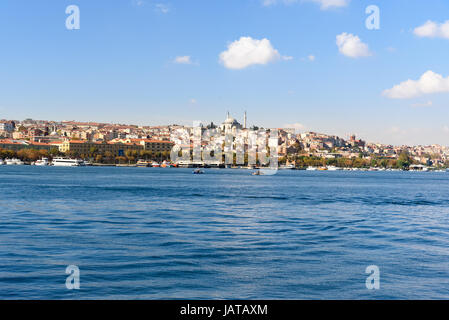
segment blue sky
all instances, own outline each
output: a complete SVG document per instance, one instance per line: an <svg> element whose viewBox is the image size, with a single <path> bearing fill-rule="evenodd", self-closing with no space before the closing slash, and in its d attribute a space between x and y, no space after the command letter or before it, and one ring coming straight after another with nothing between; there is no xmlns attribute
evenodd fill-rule
<svg viewBox="0 0 449 320"><path fill-rule="evenodd" d="M249 123L267 127L295 126L302 131L308 130L347 136L353 132L369 141L396 144L449 144L449 57L449 39L444 24L449 18L449 2L444 0L370 0L278 0L268 6L266 0L103 0L39 1L3 0L0 4L0 118L97 121L144 124L190 124L195 120L222 122L228 110L239 120L248 112ZM66 30L66 6L74 4L80 8L80 30ZM377 5L380 10L380 30L367 30L365 8L369 5ZM248 45L259 48L262 55L235 57L234 53ZM345 33L348 46L340 48L336 43L337 36ZM386 92L409 79L416 82ZM428 81L417 82L428 71L432 71ZM222 52L228 52L226 61L219 59ZM338 4L325 8L320 2ZM435 24L424 25L429 20Z"/></svg>

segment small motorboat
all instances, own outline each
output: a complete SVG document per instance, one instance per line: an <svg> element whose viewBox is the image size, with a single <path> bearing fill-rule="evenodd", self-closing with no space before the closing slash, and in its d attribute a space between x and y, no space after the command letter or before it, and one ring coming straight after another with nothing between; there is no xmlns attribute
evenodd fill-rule
<svg viewBox="0 0 449 320"><path fill-rule="evenodd" d="M203 171L199 169L195 169L195 170L191 172L194 174L204 174L204 171Z"/></svg>
<svg viewBox="0 0 449 320"><path fill-rule="evenodd" d="M38 160L33 164L36 166L49 166L50 164L48 160L48 158L43 158L39 160Z"/></svg>
<svg viewBox="0 0 449 320"><path fill-rule="evenodd" d="M164 160L162 164L161 165L162 168L170 168L174 166L171 164L171 163Z"/></svg>

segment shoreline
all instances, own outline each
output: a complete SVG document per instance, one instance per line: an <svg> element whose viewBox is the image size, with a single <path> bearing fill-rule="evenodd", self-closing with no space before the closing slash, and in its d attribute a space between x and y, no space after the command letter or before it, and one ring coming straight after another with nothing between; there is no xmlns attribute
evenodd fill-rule
<svg viewBox="0 0 449 320"><path fill-rule="evenodd" d="M218 170L244 170L248 171L269 170L274 170L267 167L256 167L252 168L246 167L211 167L197 166L165 167L142 167L135 164L110 164L92 163L94 164L83 166L66 166L69 168L91 167L102 168L109 168L113 167L120 168L126 168L159 169L161 170L166 169L197 169L195 168ZM391 168L386 169L382 168L349 168L327 169L317 167L312 169L304 168L277 168L276 171L296 171L319 172L382 172L437 172L441 173L445 172L449 172L449 168L421 170L407 170ZM38 166L27 163L20 165L0 165L0 169L2 167L55 167L54 165Z"/></svg>

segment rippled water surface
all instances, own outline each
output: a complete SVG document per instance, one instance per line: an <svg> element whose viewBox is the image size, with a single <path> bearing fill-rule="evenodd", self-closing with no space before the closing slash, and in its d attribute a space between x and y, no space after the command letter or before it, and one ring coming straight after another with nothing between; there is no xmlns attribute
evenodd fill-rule
<svg viewBox="0 0 449 320"><path fill-rule="evenodd" d="M274 176L251 176L249 170L207 170L205 175L192 175L190 169L134 168L72 168L0 166L0 299L166 299L170 298L209 299L229 298L242 299L400 299L449 298L449 173L375 172L322 172L284 171ZM81 270L81 290L66 290L65 267L76 264ZM365 267L376 264L380 269L380 290L366 290Z"/></svg>

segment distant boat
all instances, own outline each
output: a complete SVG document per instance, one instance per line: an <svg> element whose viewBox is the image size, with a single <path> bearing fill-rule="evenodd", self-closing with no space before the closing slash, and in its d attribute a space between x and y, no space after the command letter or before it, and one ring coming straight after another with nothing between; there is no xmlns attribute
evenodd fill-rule
<svg viewBox="0 0 449 320"><path fill-rule="evenodd" d="M138 160L136 165L138 166L136 167L149 167L150 163L149 165L148 161L142 160Z"/></svg>
<svg viewBox="0 0 449 320"><path fill-rule="evenodd" d="M24 161L23 163L20 159L12 158L14 159L6 159L5 161L7 166L8 165L24 165Z"/></svg>
<svg viewBox="0 0 449 320"><path fill-rule="evenodd" d="M425 172L429 171L429 167L422 165L410 165L409 170L412 171L420 171Z"/></svg>
<svg viewBox="0 0 449 320"><path fill-rule="evenodd" d="M163 168L169 168L174 166L169 162L165 161L164 161L163 162L161 166Z"/></svg>
<svg viewBox="0 0 449 320"><path fill-rule="evenodd" d="M317 168L312 166L308 166L306 170L309 171L316 171L317 169Z"/></svg>
<svg viewBox="0 0 449 320"><path fill-rule="evenodd" d="M264 175L263 172L262 172L259 170L256 171L252 173L252 175L256 175L256 176L260 175Z"/></svg>
<svg viewBox="0 0 449 320"><path fill-rule="evenodd" d="M151 166L154 167L160 167L160 164L156 162L153 162Z"/></svg>
<svg viewBox="0 0 449 320"><path fill-rule="evenodd" d="M37 160L34 164L34 165L39 166L48 166L50 165L48 159L49 158L44 158Z"/></svg>
<svg viewBox="0 0 449 320"><path fill-rule="evenodd" d="M295 166L292 164L288 165L282 165L278 168L281 170L291 170L295 169Z"/></svg>
<svg viewBox="0 0 449 320"><path fill-rule="evenodd" d="M327 170L332 171L337 171L342 170L341 168L334 166L327 166Z"/></svg>
<svg viewBox="0 0 449 320"><path fill-rule="evenodd" d="M1 159L0 160L0 165L5 165L4 161Z"/></svg>
<svg viewBox="0 0 449 320"><path fill-rule="evenodd" d="M199 169L196 169L191 172L194 174L204 174L204 172L203 171Z"/></svg>
<svg viewBox="0 0 449 320"><path fill-rule="evenodd" d="M66 158L55 158L54 160L53 158L52 164L53 166L66 167L74 167L85 166L85 165L83 160Z"/></svg>
<svg viewBox="0 0 449 320"><path fill-rule="evenodd" d="M327 171L328 170L327 167L319 167L318 170L321 171Z"/></svg>

